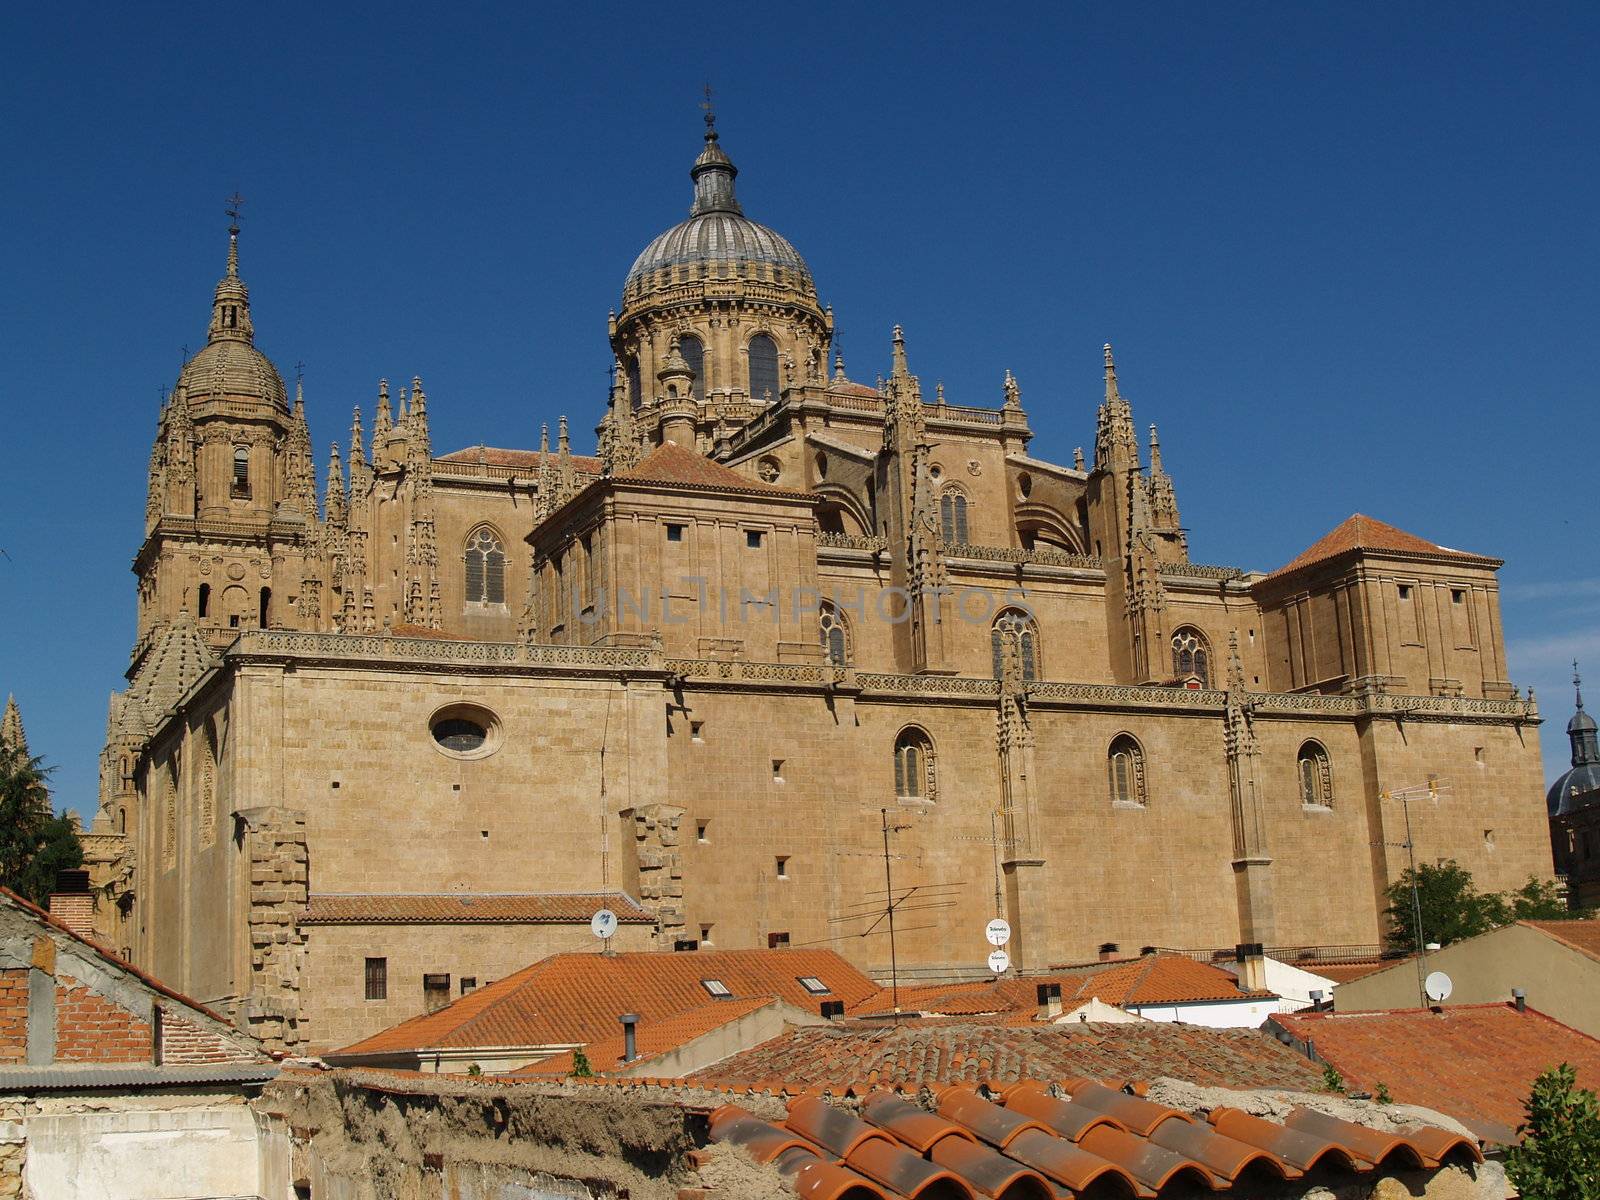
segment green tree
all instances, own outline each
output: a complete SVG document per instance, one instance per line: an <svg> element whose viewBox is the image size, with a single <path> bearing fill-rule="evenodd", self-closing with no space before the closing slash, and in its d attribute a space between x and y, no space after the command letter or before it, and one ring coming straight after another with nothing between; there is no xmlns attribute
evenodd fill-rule
<svg viewBox="0 0 1600 1200"><path fill-rule="evenodd" d="M53 813L46 781L50 771L39 757L30 757L0 745L0 883L36 904L46 904L58 870L77 868L82 865L82 849L70 817Z"/></svg>
<svg viewBox="0 0 1600 1200"><path fill-rule="evenodd" d="M584 1049L579 1048L574 1051L574 1064L570 1075L574 1077L583 1078L593 1077L594 1073Z"/></svg>
<svg viewBox="0 0 1600 1200"><path fill-rule="evenodd" d="M1414 872L1408 868L1385 893L1389 903L1386 912L1390 924L1391 940L1399 947L1414 950L1421 942L1417 935L1412 886L1415 880L1420 901L1423 934L1426 940L1443 945L1484 932L1494 926L1495 906L1493 900L1477 892L1471 873L1453 860L1438 864L1421 864Z"/></svg>
<svg viewBox="0 0 1600 1200"><path fill-rule="evenodd" d="M1425 941L1446 945L1519 920L1557 920L1590 918L1594 912L1570 910L1555 880L1541 881L1531 875L1521 887L1504 893L1478 893L1471 873L1452 860L1438 864L1421 864L1414 873L1408 869L1386 891L1390 939L1397 947L1412 950L1418 945L1411 888L1413 877L1417 881Z"/></svg>
<svg viewBox="0 0 1600 1200"><path fill-rule="evenodd" d="M1523 1200L1600 1200L1600 1106L1593 1091L1576 1087L1576 1069L1565 1063L1548 1069L1536 1079L1525 1105L1526 1121L1519 1127L1520 1143L1507 1152L1505 1162L1508 1175Z"/></svg>

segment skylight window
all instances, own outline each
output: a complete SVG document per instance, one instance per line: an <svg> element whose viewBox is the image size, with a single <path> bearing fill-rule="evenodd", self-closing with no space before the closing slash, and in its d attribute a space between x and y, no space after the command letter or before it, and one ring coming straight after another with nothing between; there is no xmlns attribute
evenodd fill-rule
<svg viewBox="0 0 1600 1200"><path fill-rule="evenodd" d="M712 997L719 999L732 998L733 993L721 979L701 979L701 984Z"/></svg>
<svg viewBox="0 0 1600 1200"><path fill-rule="evenodd" d="M811 995L825 995L831 992L829 986L815 976L796 977L801 986Z"/></svg>

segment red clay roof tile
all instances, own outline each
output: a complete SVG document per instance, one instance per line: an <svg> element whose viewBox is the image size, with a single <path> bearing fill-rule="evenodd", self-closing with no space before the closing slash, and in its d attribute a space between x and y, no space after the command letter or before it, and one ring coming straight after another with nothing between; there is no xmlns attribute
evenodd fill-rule
<svg viewBox="0 0 1600 1200"><path fill-rule="evenodd" d="M434 461L458 465L471 465L481 461L490 466L520 468L535 472L541 464L541 453L535 450L508 449L483 446L471 446L437 457ZM591 456L573 455L569 458L578 472L586 474L598 474L601 469L600 459ZM547 458L549 465L554 466L558 459L553 451Z"/></svg>
<svg viewBox="0 0 1600 1200"><path fill-rule="evenodd" d="M1565 1060L1576 1068L1581 1087L1600 1088L1600 1041L1532 1009L1519 1013L1512 1004L1451 1005L1438 1012L1420 1009L1346 1013L1278 1014L1270 1022L1304 1043L1314 1043L1316 1054L1336 1069L1349 1085L1372 1091L1381 1083L1396 1101L1423 1105L1455 1117L1481 1135L1502 1143L1512 1141L1534 1078L1545 1068Z"/></svg>
<svg viewBox="0 0 1600 1200"><path fill-rule="evenodd" d="M1441 546L1376 519L1357 513L1347 519L1284 566L1271 573L1267 578L1273 579L1340 556L1355 550L1370 550L1448 558L1487 563L1495 560Z"/></svg>
<svg viewBox="0 0 1600 1200"><path fill-rule="evenodd" d="M623 892L591 893L482 894L478 893L423 894L312 894L301 918L301 924L322 925L342 924L571 923L587 924L598 909L609 908L623 924L653 924L655 917Z"/></svg>
<svg viewBox="0 0 1600 1200"><path fill-rule="evenodd" d="M1591 958L1600 960L1600 920L1527 920L1518 923L1534 929Z"/></svg>
<svg viewBox="0 0 1600 1200"><path fill-rule="evenodd" d="M787 950L761 950L554 955L473 992L436 1012L415 1017L328 1057L404 1054L429 1049L589 1044L615 1035L618 1015L629 1011L641 1016L641 1027L705 1005L714 997L703 981L721 980L731 999L777 998L808 1011L820 1000L798 982L800 977L816 977L831 989L826 998L852 1003L877 989L875 984L831 950L798 948Z"/></svg>
<svg viewBox="0 0 1600 1200"><path fill-rule="evenodd" d="M639 1022L635 1032L636 1064L641 1064L677 1049L692 1041L777 1002L772 997L758 996L741 999L713 1002L657 1021ZM619 1033L584 1045L584 1054L593 1072L604 1073L622 1069L626 1043L625 1034ZM567 1051L512 1072L512 1076L566 1076L575 1069L577 1052Z"/></svg>

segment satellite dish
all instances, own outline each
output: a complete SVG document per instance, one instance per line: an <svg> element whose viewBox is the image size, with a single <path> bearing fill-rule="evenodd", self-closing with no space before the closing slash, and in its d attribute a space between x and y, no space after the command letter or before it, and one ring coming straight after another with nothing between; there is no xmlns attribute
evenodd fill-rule
<svg viewBox="0 0 1600 1200"><path fill-rule="evenodd" d="M1452 993L1453 987L1452 981L1448 975L1441 971L1434 971L1427 976L1424 982L1424 990L1431 1002L1442 1003Z"/></svg>
<svg viewBox="0 0 1600 1200"><path fill-rule="evenodd" d="M608 909L601 909L596 912L591 919L590 924L591 931L598 939L607 940L614 935L618 926L618 919L615 913Z"/></svg>
<svg viewBox="0 0 1600 1200"><path fill-rule="evenodd" d="M996 975L1003 974L1008 968L1010 964L1009 956L1004 949L996 949L988 955L987 964L990 972Z"/></svg>
<svg viewBox="0 0 1600 1200"><path fill-rule="evenodd" d="M999 917L988 922L985 931L986 938L989 943L997 947L1003 946L1009 941L1011 934L1011 927L1007 921Z"/></svg>

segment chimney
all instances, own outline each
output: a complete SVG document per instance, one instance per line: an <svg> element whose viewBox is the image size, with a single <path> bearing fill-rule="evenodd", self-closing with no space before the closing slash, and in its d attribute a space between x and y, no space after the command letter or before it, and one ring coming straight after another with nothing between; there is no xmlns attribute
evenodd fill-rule
<svg viewBox="0 0 1600 1200"><path fill-rule="evenodd" d="M1311 1002L1312 1012L1321 1011L1325 995L1324 991L1320 989L1314 989L1309 992L1309 998Z"/></svg>
<svg viewBox="0 0 1600 1200"><path fill-rule="evenodd" d="M640 1019L637 1014L629 1013L622 1015L618 1018L624 1029L625 1046L622 1060L624 1064L630 1063L638 1057L636 1042L636 1027Z"/></svg>
<svg viewBox="0 0 1600 1200"><path fill-rule="evenodd" d="M1099 961L1105 962L1115 960L1119 955L1119 947L1117 943L1113 942L1106 942L1099 945Z"/></svg>
<svg viewBox="0 0 1600 1200"><path fill-rule="evenodd" d="M54 888L48 899L48 911L53 918L81 937L93 937L94 898L89 885L89 876L86 870L58 870Z"/></svg>
<svg viewBox="0 0 1600 1200"><path fill-rule="evenodd" d="M1036 988L1036 994L1039 1007L1039 1019L1049 1021L1059 1017L1062 1012L1061 987L1060 983L1039 983Z"/></svg>
<svg viewBox="0 0 1600 1200"><path fill-rule="evenodd" d="M1526 1010L1526 993L1524 989L1520 988L1512 988L1512 995L1515 1008L1518 1013L1524 1013Z"/></svg>
<svg viewBox="0 0 1600 1200"><path fill-rule="evenodd" d="M1235 960L1238 965L1237 977L1240 990L1249 991L1257 991L1266 990L1264 949L1262 943L1242 943L1235 946Z"/></svg>

